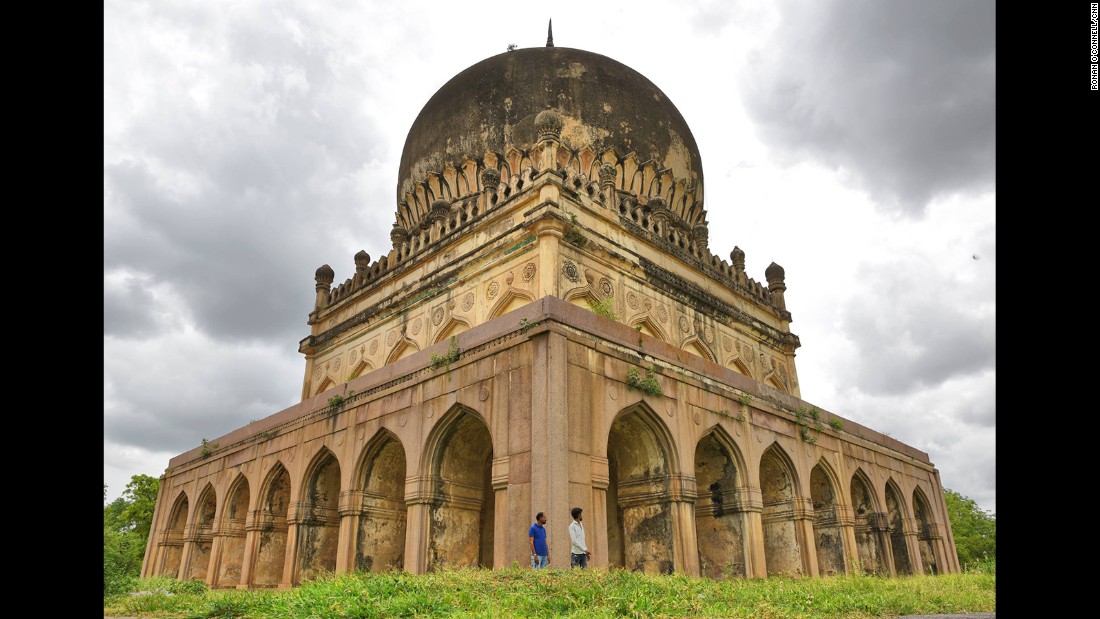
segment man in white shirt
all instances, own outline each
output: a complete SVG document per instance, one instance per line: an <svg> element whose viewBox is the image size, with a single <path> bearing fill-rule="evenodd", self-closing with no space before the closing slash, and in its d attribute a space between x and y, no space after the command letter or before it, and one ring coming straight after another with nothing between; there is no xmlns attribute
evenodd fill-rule
<svg viewBox="0 0 1100 619"><path fill-rule="evenodd" d="M568 528L571 544L571 567L579 567L586 570L591 553L586 546L583 524L582 508L578 507L574 507L571 511L571 515L573 519Z"/></svg>

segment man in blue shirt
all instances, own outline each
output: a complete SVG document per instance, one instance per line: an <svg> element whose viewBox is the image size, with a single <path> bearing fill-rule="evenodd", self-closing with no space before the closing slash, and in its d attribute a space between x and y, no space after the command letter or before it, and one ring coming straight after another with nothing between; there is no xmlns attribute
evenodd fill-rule
<svg viewBox="0 0 1100 619"><path fill-rule="evenodd" d="M544 525L547 519L543 512L540 512L536 515L535 522L529 529L529 536L532 555L531 560L533 569L539 569L548 567L549 559L549 550L547 540L547 535Z"/></svg>

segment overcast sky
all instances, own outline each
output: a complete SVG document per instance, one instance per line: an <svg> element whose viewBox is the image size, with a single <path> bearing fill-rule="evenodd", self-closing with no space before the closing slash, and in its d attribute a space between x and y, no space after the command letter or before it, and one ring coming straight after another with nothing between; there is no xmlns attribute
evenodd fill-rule
<svg viewBox="0 0 1100 619"><path fill-rule="evenodd" d="M357 250L377 258L389 251L399 159L408 129L429 97L456 73L513 45L543 47L551 18L555 45L599 53L628 65L654 82L680 110L693 132L702 156L712 252L727 260L735 244L746 252L746 274L760 282L772 260L784 267L803 399L925 451L940 472L943 485L996 512L994 2L990 0L647 1L522 3L245 0L169 1L106 0L104 7L104 477L109 502L120 495L133 474L161 475L172 457L299 401L305 364L297 343L307 336L316 269L327 262L340 282L352 275Z"/></svg>

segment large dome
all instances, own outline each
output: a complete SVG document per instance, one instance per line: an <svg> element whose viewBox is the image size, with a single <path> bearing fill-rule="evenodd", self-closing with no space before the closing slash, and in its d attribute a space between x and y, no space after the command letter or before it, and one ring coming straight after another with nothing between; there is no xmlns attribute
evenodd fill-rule
<svg viewBox="0 0 1100 619"><path fill-rule="evenodd" d="M639 161L651 160L660 167L670 169L674 177L702 187L703 173L698 147L682 115L664 93L643 75L623 64L601 55L581 50L549 46L514 50L480 61L452 78L432 96L411 126L401 156L397 190L398 202L419 182L448 163L456 164L465 156L479 157L488 152L502 153L511 144L524 151L536 143L535 117L543 110L551 109L562 118L561 144L577 151L587 146L600 154L611 148L621 158L634 151Z"/></svg>

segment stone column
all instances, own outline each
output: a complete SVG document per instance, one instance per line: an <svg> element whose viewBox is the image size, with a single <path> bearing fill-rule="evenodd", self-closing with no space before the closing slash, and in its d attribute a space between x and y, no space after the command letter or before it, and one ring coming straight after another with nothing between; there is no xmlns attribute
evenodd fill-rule
<svg viewBox="0 0 1100 619"><path fill-rule="evenodd" d="M336 562L336 572L343 572L352 570L355 566L355 551L357 542L359 518L362 512L362 491L345 490L341 492L340 505L338 512L340 517L339 534Z"/></svg>
<svg viewBox="0 0 1100 619"><path fill-rule="evenodd" d="M699 557L695 515L696 483L695 477L680 474L672 476L670 510L674 534L673 547L674 570L692 576L699 576L701 571Z"/></svg>
<svg viewBox="0 0 1100 619"><path fill-rule="evenodd" d="M591 456L591 471L592 489L591 493L592 509L591 519L595 522L602 523L600 533L594 538L595 542L588 540L586 535L586 541L592 553L590 560L590 566L606 569L609 564L609 551L607 535L607 491L609 483L609 463L607 457ZM570 545L567 535L565 541L566 548ZM568 549L565 553L568 562Z"/></svg>
<svg viewBox="0 0 1100 619"><path fill-rule="evenodd" d="M430 508L431 498L430 487L430 477L425 475L407 477L405 494L407 509L404 566L405 571L414 574L424 574L427 570L427 546L429 538Z"/></svg>
<svg viewBox="0 0 1100 619"><path fill-rule="evenodd" d="M894 558L889 531L889 514L885 512L876 512L872 514L873 525L872 526L879 541L880 547L883 553L883 561L886 565L888 573L891 577L897 576L894 562Z"/></svg>
<svg viewBox="0 0 1100 619"><path fill-rule="evenodd" d="M767 578L766 557L764 547L764 536L762 522L762 511L763 507L762 494L760 488L745 488L743 496L746 500L744 507L744 532L746 544L746 578Z"/></svg>
<svg viewBox="0 0 1100 619"><path fill-rule="evenodd" d="M184 540L181 552L181 560L179 569L177 573L177 578L181 580L189 580L191 561L191 557L194 546L194 538L196 534L196 528L193 524L184 526Z"/></svg>
<svg viewBox="0 0 1100 619"><path fill-rule="evenodd" d="M566 536L570 510L574 505L570 495L570 484L591 485L590 470L574 470L573 463L580 460L569 448L569 423L588 423L589 411L570 411L567 353L568 342L565 336L550 330L533 339L531 391L530 396L531 424L530 505L527 511L530 519L538 511L546 511L555 534L554 541L566 541L552 544L552 563L558 566L568 566L569 548ZM605 523L591 520L595 513L592 505L580 504L585 514L584 523L586 531L603 527ZM574 402L586 401L582 398L572 398ZM552 244L556 245L557 238L553 237Z"/></svg>
<svg viewBox="0 0 1100 619"><path fill-rule="evenodd" d="M147 550L143 559L140 575L144 579L155 575L152 571L156 564L156 560L161 554L161 545L155 542L158 532L164 528L164 524L159 522L162 512L162 506L167 503L166 495L167 491L166 475L160 475L158 489L152 520L152 523L146 545Z"/></svg>
<svg viewBox="0 0 1100 619"><path fill-rule="evenodd" d="M258 531L258 523L260 520L258 510L249 512L245 525L245 530L244 555L242 563L240 583L237 586L238 589L249 589L251 586L256 555L258 551L258 544L259 540Z"/></svg>
<svg viewBox="0 0 1100 619"><path fill-rule="evenodd" d="M820 573L813 530L813 511L812 502L809 497L796 497L792 502L793 514L796 536L799 543L803 574L812 577L818 577Z"/></svg>
<svg viewBox="0 0 1100 619"><path fill-rule="evenodd" d="M216 518L212 526L212 539L210 555L205 582L213 589L217 584L220 567L222 550L225 544L225 534L221 532L219 524L219 519Z"/></svg>
<svg viewBox="0 0 1100 619"><path fill-rule="evenodd" d="M841 532L845 558L845 573L850 575L855 573L855 568L858 564L858 548L855 533L855 513L851 506L838 503L835 507L837 522Z"/></svg>
<svg viewBox="0 0 1100 619"><path fill-rule="evenodd" d="M292 507L294 511L293 517L288 514L288 522L286 546L284 558L283 576L277 588L289 588L298 582L298 563L297 558L299 543L299 533L300 521L304 506L293 502Z"/></svg>
<svg viewBox="0 0 1100 619"><path fill-rule="evenodd" d="M509 456L505 456L493 458L491 483L494 491L494 495L491 500L495 501L494 505L495 523L493 534L493 546L494 550L493 565L494 570L509 566L509 542L514 540L514 531L509 520L508 502Z"/></svg>

